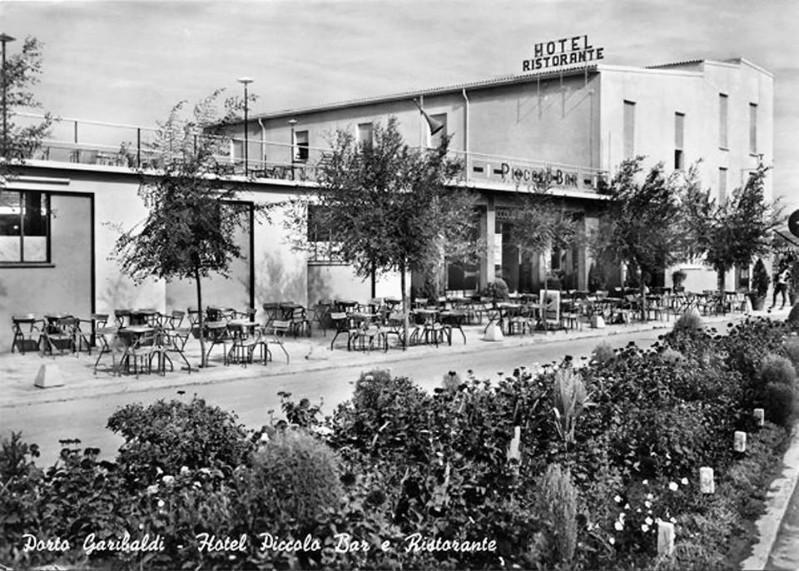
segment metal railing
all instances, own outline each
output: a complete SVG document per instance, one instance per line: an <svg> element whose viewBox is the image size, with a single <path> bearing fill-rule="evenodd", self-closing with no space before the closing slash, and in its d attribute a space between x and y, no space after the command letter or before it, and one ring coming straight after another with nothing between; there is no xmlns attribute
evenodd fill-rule
<svg viewBox="0 0 799 571"><path fill-rule="evenodd" d="M157 170L163 166L163 151L156 150L157 130L130 125L107 123L66 118L55 118L48 137L31 158L48 161L123 168L135 170ZM483 184L517 190L531 190L554 187L585 192L595 192L600 179L606 176L605 172L598 169L552 162L460 151L451 151L452 156L460 161L464 167L455 183L476 186ZM318 182L318 173L330 149L255 139L248 139L247 175L256 180L270 180ZM216 158L224 173L231 176L245 176L244 140L233 137L217 137L199 133L196 138L217 138L218 148ZM32 114L17 114L14 118L33 123L43 116Z"/></svg>

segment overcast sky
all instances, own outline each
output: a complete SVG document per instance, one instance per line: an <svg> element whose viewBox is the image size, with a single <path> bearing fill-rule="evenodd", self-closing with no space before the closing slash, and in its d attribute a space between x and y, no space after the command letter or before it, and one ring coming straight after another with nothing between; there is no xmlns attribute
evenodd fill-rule
<svg viewBox="0 0 799 571"><path fill-rule="evenodd" d="M219 87L240 91L236 78L247 75L256 81L249 88L260 97L252 111L263 112L465 82L520 72L520 61L531 56L533 43L588 33L592 45L604 47L606 64L646 66L690 59L724 59L743 56L775 75L775 187L799 207L799 192L793 191L799 178L799 53L794 32L799 24L799 0L638 0L416 1L412 0L242 1L74 1L0 0L0 31L20 39L33 34L45 43L45 69L36 93L46 109L61 117L153 126L180 99L195 101Z"/></svg>

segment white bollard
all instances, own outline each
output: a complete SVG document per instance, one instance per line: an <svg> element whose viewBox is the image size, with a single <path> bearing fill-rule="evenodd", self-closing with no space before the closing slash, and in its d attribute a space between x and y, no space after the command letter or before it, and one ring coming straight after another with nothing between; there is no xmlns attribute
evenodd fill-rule
<svg viewBox="0 0 799 571"><path fill-rule="evenodd" d="M672 554L674 550L675 532L674 524L669 522L658 520L658 555L668 555Z"/></svg>
<svg viewBox="0 0 799 571"><path fill-rule="evenodd" d="M591 328L598 329L605 329L606 325L603 317L599 315L591 315Z"/></svg>
<svg viewBox="0 0 799 571"><path fill-rule="evenodd" d="M500 328L497 324L493 324L488 326L488 327L483 338L486 341L504 341L504 336Z"/></svg>
<svg viewBox="0 0 799 571"><path fill-rule="evenodd" d="M518 460L520 459L520 450L521 430L521 426L515 426L514 431L514 436L510 443L510 444L507 456L508 461L513 459Z"/></svg>
<svg viewBox="0 0 799 571"><path fill-rule="evenodd" d="M64 386L64 381L59 368L56 364L46 364L41 366L33 385L39 388L50 388Z"/></svg>
<svg viewBox="0 0 799 571"><path fill-rule="evenodd" d="M734 431L734 452L742 453L746 451L746 446L747 434L742 431Z"/></svg>
<svg viewBox="0 0 799 571"><path fill-rule="evenodd" d="M708 467L700 467L700 489L701 493L706 494L711 494L715 493L714 472L712 468Z"/></svg>
<svg viewBox="0 0 799 571"><path fill-rule="evenodd" d="M755 418L757 422L759 427L765 426L764 425L764 409L762 408L755 408L753 412Z"/></svg>

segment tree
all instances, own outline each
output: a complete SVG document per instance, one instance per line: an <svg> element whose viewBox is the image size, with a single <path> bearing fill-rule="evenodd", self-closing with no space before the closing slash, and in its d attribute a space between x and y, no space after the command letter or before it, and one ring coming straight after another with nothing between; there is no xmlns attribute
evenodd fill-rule
<svg viewBox="0 0 799 571"><path fill-rule="evenodd" d="M319 187L311 198L315 207L315 223L324 228L324 235L330 242L331 256L352 265L357 276L365 278L394 271L400 272L403 300L407 270L425 272L443 259L454 261L471 261L481 250L475 230L478 216L475 196L466 190L449 184L462 168L460 164L448 158L448 139L444 138L437 149L420 151L412 149L402 140L396 118L390 118L386 127L375 125L372 141L356 142L352 134L346 131L338 131L333 138L331 151L320 166ZM307 215L303 209L295 209L289 224L294 225Z"/></svg>
<svg viewBox="0 0 799 571"><path fill-rule="evenodd" d="M122 270L139 282L151 277L168 280L186 279L195 280L199 318L199 336L201 347L201 367L206 365L201 279L215 273L226 276L231 262L242 254L235 238L235 230L245 227L249 218L236 202L240 186L225 176L228 171L217 159L229 144L228 140L218 134L223 127L212 128L207 125L221 125L233 119L239 108L236 98L225 100L226 116L221 122L216 119L215 107L221 93L221 89L196 105L191 116L184 119L185 101L176 105L165 122L159 124L153 149L162 158L163 168L156 172L142 172L139 193L149 210L146 221L123 233L118 239L115 248Z"/></svg>
<svg viewBox="0 0 799 571"><path fill-rule="evenodd" d="M52 123L52 118L48 112L40 122L20 124L13 118L23 109L33 110L42 107L30 89L38 83L42 68L42 44L36 38L28 37L24 41L21 50L15 54L7 55L5 65L0 71L1 85L6 85L6 100L5 113L6 131L0 140L0 184L12 175L13 165L22 163L26 158L30 158L40 146Z"/></svg>
<svg viewBox="0 0 799 571"><path fill-rule="evenodd" d="M530 255L538 258L551 250L567 250L583 244L585 237L581 221L564 208L556 205L549 196L542 192L529 196L525 196L521 201L520 208L516 211L510 235L511 243L517 244L522 255ZM545 272L544 285L545 296L548 285L548 276Z"/></svg>
<svg viewBox="0 0 799 571"><path fill-rule="evenodd" d="M717 271L717 285L719 292L725 291L725 278L728 271L736 266L748 267L754 258L768 254L772 246L773 232L779 226L783 210L779 203L767 203L764 194L764 182L769 168L760 163L744 185L735 189L728 200L720 202L714 201L709 190L702 190L695 169L689 171L688 183L684 202L691 239L691 254L704 257L705 263Z"/></svg>
<svg viewBox="0 0 799 571"><path fill-rule="evenodd" d="M641 298L645 299L647 276L684 258L687 244L687 235L681 202L681 188L678 172L666 178L662 162L656 165L640 180L639 173L643 172L642 163L644 157L640 156L622 162L616 174L607 186L600 189L600 193L611 199L600 217L598 228L591 236L592 249L598 259L626 264L641 274L640 286ZM641 303L642 318L645 318L645 304Z"/></svg>

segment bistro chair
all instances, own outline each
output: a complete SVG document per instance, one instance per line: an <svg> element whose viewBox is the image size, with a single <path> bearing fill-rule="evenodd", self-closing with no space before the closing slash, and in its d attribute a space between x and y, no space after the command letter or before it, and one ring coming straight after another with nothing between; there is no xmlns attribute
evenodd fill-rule
<svg viewBox="0 0 799 571"><path fill-rule="evenodd" d="M13 337L11 351L13 354L15 347L20 353L25 354L26 350L32 348L38 351L40 341L44 327L44 321L36 318L33 313L16 315L12 315L12 325Z"/></svg>
<svg viewBox="0 0 799 571"><path fill-rule="evenodd" d="M84 328L77 329L77 352L81 351L85 343L85 346L90 356L92 348L96 346L96 333L97 329L102 328L106 326L109 318L108 314L95 313L90 315L89 319L80 319L79 323L86 324Z"/></svg>
<svg viewBox="0 0 799 571"><path fill-rule="evenodd" d="M73 317L63 317L46 326L42 334L43 342L43 352L52 354L56 351L62 355L67 351L72 352L76 352L76 336L79 335L79 321Z"/></svg>
<svg viewBox="0 0 799 571"><path fill-rule="evenodd" d="M358 338L359 328L354 325L353 321L347 313L343 312L334 312L329 315L331 320L335 334L331 342L331 350L333 349L337 338L343 334L347 336L347 346L348 350L351 350L353 341Z"/></svg>
<svg viewBox="0 0 799 571"><path fill-rule="evenodd" d="M268 341L280 346L287 359L287 365L290 360L289 354L285 348L282 339L287 334L290 329L290 322L285 320L273 320L264 326L262 338L264 343ZM264 345L264 359L271 355L266 345Z"/></svg>

